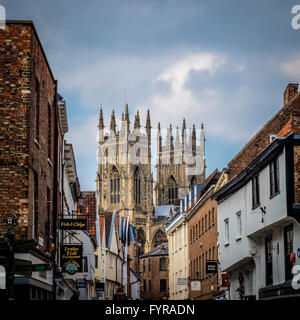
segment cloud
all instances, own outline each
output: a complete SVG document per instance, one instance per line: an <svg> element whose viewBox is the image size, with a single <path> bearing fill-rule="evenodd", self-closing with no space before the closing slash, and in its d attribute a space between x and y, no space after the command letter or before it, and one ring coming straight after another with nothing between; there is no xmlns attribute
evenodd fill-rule
<svg viewBox="0 0 300 320"><path fill-rule="evenodd" d="M296 55L298 56L295 56L289 60L281 64L281 68L282 72L286 74L287 76L291 77L295 80L299 80L300 76L300 55Z"/></svg>

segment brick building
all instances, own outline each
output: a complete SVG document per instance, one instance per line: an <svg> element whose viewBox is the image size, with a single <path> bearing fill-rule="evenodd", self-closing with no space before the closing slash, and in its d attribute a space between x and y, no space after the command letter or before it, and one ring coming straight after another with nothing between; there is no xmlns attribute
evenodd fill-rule
<svg viewBox="0 0 300 320"><path fill-rule="evenodd" d="M194 204L186 214L187 228L189 233L188 246L189 268L189 277L190 281L200 281L200 290L195 291L190 285L189 290L189 297L192 299L211 299L218 294L219 288L219 276L218 272L213 274L208 274L206 271L206 263L209 261L218 261L218 240L217 217L217 205L216 201L211 200L211 195L213 194L215 185L221 175L216 169L204 182L200 192Z"/></svg>
<svg viewBox="0 0 300 320"><path fill-rule="evenodd" d="M168 266L169 262L168 255L168 243L162 243L157 247L153 250L142 256L140 262L141 289L141 298L148 300L157 300L161 299L165 297L169 297L169 283Z"/></svg>
<svg viewBox="0 0 300 320"><path fill-rule="evenodd" d="M3 238L7 230L3 224L3 218L8 213L16 214L18 218L18 224L14 229L16 240L24 240L37 239L37 247L31 250L29 256L27 251L16 254L16 258L24 258L26 252L30 260L36 263L55 262L56 236L55 220L59 209L60 185L60 164L58 160L61 156L64 127L62 123L63 111L57 107L57 83L53 76L44 51L32 21L6 21L6 28L0 30L0 172L0 237ZM36 299L51 299L53 290L53 272L34 272L31 277L15 277L15 284L17 284L16 297Z"/></svg>

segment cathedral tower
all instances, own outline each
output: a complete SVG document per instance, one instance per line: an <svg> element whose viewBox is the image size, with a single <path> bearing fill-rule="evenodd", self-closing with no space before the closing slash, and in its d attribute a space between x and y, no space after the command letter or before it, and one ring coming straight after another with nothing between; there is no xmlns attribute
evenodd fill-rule
<svg viewBox="0 0 300 320"><path fill-rule="evenodd" d="M186 123L184 118L183 120L181 136L181 142L180 139L179 127L176 128L175 137L175 144L171 125L167 130L166 137L166 142L164 146L162 144L161 128L159 123L158 125L157 136L157 152L158 154L156 166L156 181L155 190L156 206L171 204L179 205L180 199L186 195L195 184L201 183L205 178L205 171L206 167L205 160L205 146L204 127L202 123L200 133L200 142L198 146L197 144L196 129L194 124L192 129L189 130L189 136L187 141L186 132Z"/></svg>

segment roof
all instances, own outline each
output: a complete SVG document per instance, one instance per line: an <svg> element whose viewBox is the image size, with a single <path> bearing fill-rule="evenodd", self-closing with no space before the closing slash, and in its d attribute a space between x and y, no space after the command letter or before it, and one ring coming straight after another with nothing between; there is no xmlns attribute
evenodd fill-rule
<svg viewBox="0 0 300 320"><path fill-rule="evenodd" d="M144 258L152 256L168 256L168 243L162 243L154 249L141 256L141 258Z"/></svg>
<svg viewBox="0 0 300 320"><path fill-rule="evenodd" d="M287 144L291 141L295 139L297 140L300 139L300 136L291 133L283 138L277 138L264 149L257 157L253 159L247 167L242 170L239 174L234 177L226 184L215 193L212 198L220 202L225 199L245 185L249 181L251 180L253 176L257 173L264 167L267 165L271 158L278 154L282 150L283 146Z"/></svg>

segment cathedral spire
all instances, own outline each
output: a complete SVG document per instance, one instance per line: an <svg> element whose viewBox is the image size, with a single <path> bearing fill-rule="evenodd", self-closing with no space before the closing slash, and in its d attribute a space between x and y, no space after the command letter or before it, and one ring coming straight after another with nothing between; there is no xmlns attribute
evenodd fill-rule
<svg viewBox="0 0 300 320"><path fill-rule="evenodd" d="M162 142L161 131L160 122L158 122L157 135L157 151L160 159L160 154L162 150Z"/></svg>
<svg viewBox="0 0 300 320"><path fill-rule="evenodd" d="M173 135L172 126L170 123L170 150L171 152L174 148L173 139Z"/></svg>
<svg viewBox="0 0 300 320"><path fill-rule="evenodd" d="M114 110L112 112L110 126L110 130L114 132L115 134L116 132L116 124Z"/></svg>
<svg viewBox="0 0 300 320"><path fill-rule="evenodd" d="M130 121L128 108L128 104L126 104L125 107L125 120L127 123L127 130L129 133L130 129Z"/></svg>
<svg viewBox="0 0 300 320"><path fill-rule="evenodd" d="M149 108L147 111L146 124L146 129L151 129L151 125L150 114Z"/></svg>
<svg viewBox="0 0 300 320"><path fill-rule="evenodd" d="M179 132L179 128L177 125L176 129L176 133L175 146L177 149L180 145L180 141Z"/></svg>
<svg viewBox="0 0 300 320"><path fill-rule="evenodd" d="M185 143L186 145L186 125L185 118L183 119L182 130L182 158L183 156L182 160L184 161Z"/></svg>
<svg viewBox="0 0 300 320"><path fill-rule="evenodd" d="M137 109L137 115L136 113L134 124L134 128L135 130L139 130L141 126L140 125L140 121L139 112Z"/></svg>
<svg viewBox="0 0 300 320"><path fill-rule="evenodd" d="M204 157L205 157L205 139L204 126L202 122L201 126L200 135L200 155Z"/></svg>
<svg viewBox="0 0 300 320"><path fill-rule="evenodd" d="M192 135L192 151L194 157L196 154L196 133L195 124L193 124Z"/></svg>
<svg viewBox="0 0 300 320"><path fill-rule="evenodd" d="M99 129L104 129L104 120L103 115L102 104L100 108L99 121Z"/></svg>

